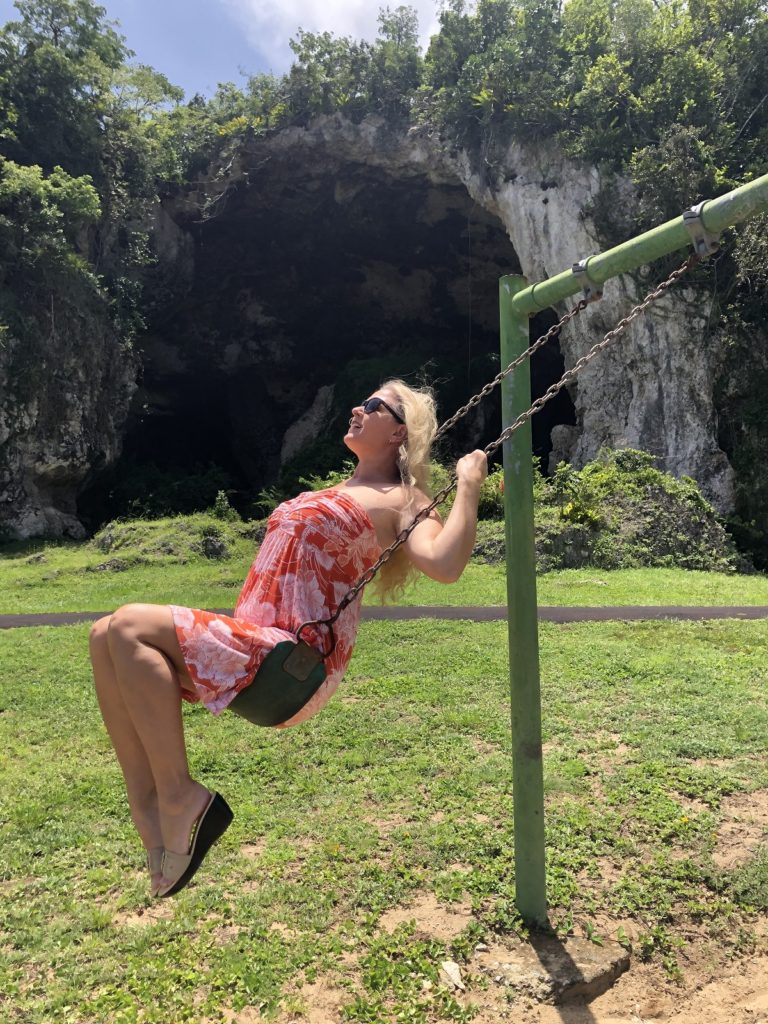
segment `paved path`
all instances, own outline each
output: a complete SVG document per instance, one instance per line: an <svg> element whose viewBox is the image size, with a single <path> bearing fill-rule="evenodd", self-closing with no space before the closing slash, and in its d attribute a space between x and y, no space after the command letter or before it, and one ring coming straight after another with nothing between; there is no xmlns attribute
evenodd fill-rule
<svg viewBox="0 0 768 1024"><path fill-rule="evenodd" d="M768 619L768 606L539 606L538 620L559 623L586 621L620 621L666 619L701 620L730 618L743 619ZM506 607L403 606L371 606L362 608L362 619L367 620L409 620L425 618L456 620L489 621L505 620L508 616ZM109 612L76 612L66 613L0 615L0 629L36 626L58 626L93 621ZM215 610L229 615L232 609L217 609Z"/></svg>

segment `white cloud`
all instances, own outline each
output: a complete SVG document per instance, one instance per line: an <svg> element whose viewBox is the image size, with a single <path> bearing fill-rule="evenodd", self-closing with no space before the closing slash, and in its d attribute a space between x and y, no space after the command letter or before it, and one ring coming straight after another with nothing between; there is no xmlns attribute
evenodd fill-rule
<svg viewBox="0 0 768 1024"><path fill-rule="evenodd" d="M274 72L284 72L291 63L292 54L288 45L289 39L295 36L299 28L315 32L330 31L333 35L372 40L377 36L379 8L389 6L393 11L403 0L391 0L381 3L369 0L220 0L245 34L250 44L264 59ZM421 45L426 48L430 36L438 30L436 0L411 0L410 5L418 12Z"/></svg>

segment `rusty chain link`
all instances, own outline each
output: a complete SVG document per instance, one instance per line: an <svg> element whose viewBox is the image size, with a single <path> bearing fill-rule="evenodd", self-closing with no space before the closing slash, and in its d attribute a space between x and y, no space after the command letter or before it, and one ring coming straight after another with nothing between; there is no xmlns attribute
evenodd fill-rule
<svg viewBox="0 0 768 1024"><path fill-rule="evenodd" d="M581 370L597 355L611 344L626 328L634 320L659 298L688 271L700 261L700 257L694 253L665 280L645 296L637 306L583 356L554 384L492 442L483 451L488 456L501 446L555 395L574 379ZM430 503L418 512L411 523L398 534L395 540L378 558L341 600L335 613L327 619L314 620L301 626L299 632L308 625L327 625L330 629L341 613L373 579L380 569L407 540L413 531L457 486L459 478L454 474L450 481L435 495ZM476 404L496 385L550 338L558 329L581 311L587 303L583 298L563 319L540 338L452 417L441 426L437 434L443 433Z"/></svg>

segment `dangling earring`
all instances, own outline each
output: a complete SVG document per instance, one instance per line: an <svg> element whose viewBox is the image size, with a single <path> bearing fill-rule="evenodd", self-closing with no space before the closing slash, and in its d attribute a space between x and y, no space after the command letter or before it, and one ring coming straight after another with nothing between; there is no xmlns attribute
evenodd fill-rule
<svg viewBox="0 0 768 1024"><path fill-rule="evenodd" d="M402 482L405 483L410 475L408 468L408 459L407 450L401 444L396 461L396 465Z"/></svg>

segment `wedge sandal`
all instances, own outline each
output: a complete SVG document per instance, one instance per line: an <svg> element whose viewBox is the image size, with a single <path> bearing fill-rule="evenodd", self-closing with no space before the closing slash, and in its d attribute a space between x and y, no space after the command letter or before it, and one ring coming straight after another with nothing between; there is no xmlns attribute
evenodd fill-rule
<svg viewBox="0 0 768 1024"><path fill-rule="evenodd" d="M188 854L180 854L165 849L162 860L162 871L165 878L174 880L169 887L156 893L161 899L175 894L185 887L194 876L212 845L222 836L233 820L233 812L223 797L215 792L194 826Z"/></svg>

